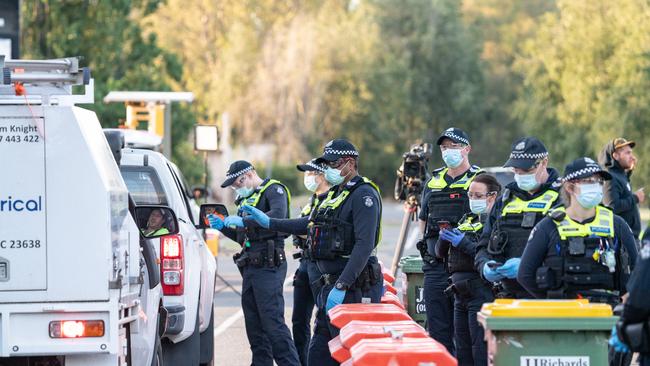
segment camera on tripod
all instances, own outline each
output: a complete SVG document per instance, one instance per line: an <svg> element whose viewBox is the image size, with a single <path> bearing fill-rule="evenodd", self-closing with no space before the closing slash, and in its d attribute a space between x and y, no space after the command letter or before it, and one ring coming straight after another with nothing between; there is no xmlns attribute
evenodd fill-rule
<svg viewBox="0 0 650 366"><path fill-rule="evenodd" d="M396 200L405 201L419 200L422 191L430 176L428 169L428 163L433 151L433 146L428 143L413 144L409 151L404 153L402 163L397 172L397 178L395 186L394 196Z"/></svg>

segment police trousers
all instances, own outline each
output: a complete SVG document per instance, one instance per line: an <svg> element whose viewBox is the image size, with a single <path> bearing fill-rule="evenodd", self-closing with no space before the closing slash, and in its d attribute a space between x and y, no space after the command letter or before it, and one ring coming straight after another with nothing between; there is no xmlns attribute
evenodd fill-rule
<svg viewBox="0 0 650 366"><path fill-rule="evenodd" d="M303 366L307 365L307 358L311 334L311 320L314 308L316 298L313 292L311 283L317 280L318 278L311 279L309 273L312 272L312 278L314 277L314 270L317 271L316 264L312 261L304 258L300 260L300 264L294 275L293 282L294 291L293 298L292 329L295 347L296 347L300 361Z"/></svg>
<svg viewBox="0 0 650 366"><path fill-rule="evenodd" d="M252 354L252 366L273 366L273 361L282 366L286 365L295 366L300 365L297 352L284 318L284 308L283 285L287 270L287 264L285 261L282 265L275 267L258 267L250 265L241 268L243 277L242 302L246 331Z"/></svg>
<svg viewBox="0 0 650 366"><path fill-rule="evenodd" d="M454 337L458 362L458 366L487 366L487 344L484 338L484 330L477 320L477 314L480 310L483 304L494 300L492 289L486 284L476 284L483 281L473 281L473 285L469 294L454 294Z"/></svg>
<svg viewBox="0 0 650 366"><path fill-rule="evenodd" d="M453 340L454 334L454 310L453 299L445 294L445 290L449 284L448 280L449 275L442 261L437 262L423 264L424 280L424 298L426 307L427 327L430 336L437 341L446 347L449 352L453 355L455 354L455 348Z"/></svg>

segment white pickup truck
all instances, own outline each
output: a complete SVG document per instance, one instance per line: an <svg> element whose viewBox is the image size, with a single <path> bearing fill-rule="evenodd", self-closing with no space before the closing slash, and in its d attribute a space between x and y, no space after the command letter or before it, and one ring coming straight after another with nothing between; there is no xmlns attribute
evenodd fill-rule
<svg viewBox="0 0 650 366"><path fill-rule="evenodd" d="M143 255L140 231L129 210L128 192L94 112L74 106L75 103L93 103L92 81L87 70L79 68L77 58L38 61L24 60L5 61L0 55L0 65L4 77L0 85L0 166L3 172L0 181L0 365L96 366L160 365L159 339L165 315L160 305L161 287L150 275L158 273L156 263ZM85 95L72 95L72 85L85 85Z"/></svg>

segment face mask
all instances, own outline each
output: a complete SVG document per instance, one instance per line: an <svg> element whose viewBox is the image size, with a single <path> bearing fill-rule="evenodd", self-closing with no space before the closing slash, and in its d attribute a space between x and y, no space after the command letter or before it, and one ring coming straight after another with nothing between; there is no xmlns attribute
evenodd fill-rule
<svg viewBox="0 0 650 366"><path fill-rule="evenodd" d="M523 175L517 174L516 175L515 173L514 178L519 188L525 191L530 191L538 187L540 185L539 184L536 179L535 173L532 174Z"/></svg>
<svg viewBox="0 0 650 366"><path fill-rule="evenodd" d="M325 178L331 185L335 186L341 184L344 180L345 179L342 175L341 177L342 169L337 169L329 167L328 167L325 172ZM347 163L342 167L342 168L348 165L347 164Z"/></svg>
<svg viewBox="0 0 650 366"><path fill-rule="evenodd" d="M487 210L487 199L476 199L478 200L469 199L469 204L471 212L477 215L484 214Z"/></svg>
<svg viewBox="0 0 650 366"><path fill-rule="evenodd" d="M315 192L318 186L318 184L316 181L316 176L310 176L306 175L304 176L304 180L303 182L306 189L311 192Z"/></svg>
<svg viewBox="0 0 650 366"><path fill-rule="evenodd" d="M603 189L601 185L597 183L592 183L590 184L579 184L580 192L577 197L579 203L583 208L590 209L596 207L602 201L603 197Z"/></svg>
<svg viewBox="0 0 650 366"><path fill-rule="evenodd" d="M463 157L461 151L461 149L449 149L442 151L442 156L443 160L448 167L451 168L455 168L459 166L463 161Z"/></svg>
<svg viewBox="0 0 650 366"><path fill-rule="evenodd" d="M254 190L253 188L245 187L246 186L238 188L234 191L238 194L237 195L243 198L246 198L253 194Z"/></svg>

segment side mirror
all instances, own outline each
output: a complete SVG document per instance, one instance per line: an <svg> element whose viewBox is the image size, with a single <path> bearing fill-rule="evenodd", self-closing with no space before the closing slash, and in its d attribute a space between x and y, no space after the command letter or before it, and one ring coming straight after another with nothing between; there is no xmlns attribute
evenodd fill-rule
<svg viewBox="0 0 650 366"><path fill-rule="evenodd" d="M209 196L209 193L207 189L202 186L193 186L191 189L192 195L195 200L203 199Z"/></svg>
<svg viewBox="0 0 650 366"><path fill-rule="evenodd" d="M222 220L229 215L226 206L222 204L202 204L200 207L200 218L199 220L200 224L196 227L199 229L205 229L210 228L209 219L208 221L207 215L213 214L219 216Z"/></svg>
<svg viewBox="0 0 650 366"><path fill-rule="evenodd" d="M142 235L148 239L156 238L167 235L174 235L179 233L179 228L178 221L174 212L172 209L166 206L150 205L135 206L136 222Z"/></svg>

